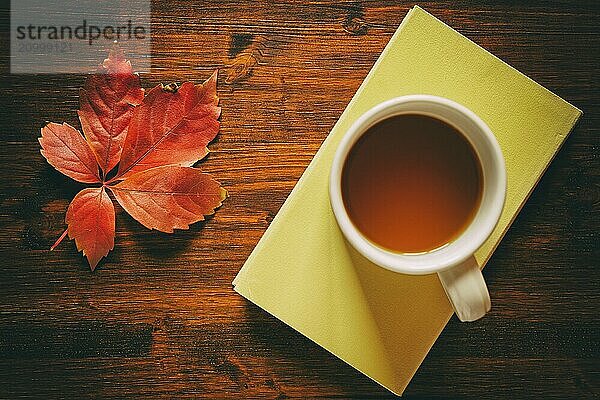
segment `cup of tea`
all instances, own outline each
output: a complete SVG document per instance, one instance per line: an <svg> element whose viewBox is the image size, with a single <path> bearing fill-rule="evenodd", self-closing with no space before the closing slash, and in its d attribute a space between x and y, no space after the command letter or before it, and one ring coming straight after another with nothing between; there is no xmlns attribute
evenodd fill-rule
<svg viewBox="0 0 600 400"><path fill-rule="evenodd" d="M398 273L413 274L437 273L455 312L461 321L473 321L482 317L491 307L489 293L474 253L488 238L497 224L504 205L506 190L506 169L501 149L494 135L485 122L469 109L449 99L430 95L410 95L389 100L374 107L358 118L342 139L334 157L330 175L329 189L331 205L339 226L350 245L373 263Z"/></svg>

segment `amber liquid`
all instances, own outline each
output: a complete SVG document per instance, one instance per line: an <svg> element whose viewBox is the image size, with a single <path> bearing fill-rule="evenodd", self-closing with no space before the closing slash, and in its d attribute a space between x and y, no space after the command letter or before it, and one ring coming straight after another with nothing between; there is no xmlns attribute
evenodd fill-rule
<svg viewBox="0 0 600 400"><path fill-rule="evenodd" d="M365 237L381 247L400 253L418 253L430 251L445 245L456 239L469 225L477 211L481 200L483 179L479 160L472 146L459 130L440 120L427 116L415 114L404 114L389 118L370 128L351 149L344 166L342 176L342 194L345 206L352 221Z"/></svg>

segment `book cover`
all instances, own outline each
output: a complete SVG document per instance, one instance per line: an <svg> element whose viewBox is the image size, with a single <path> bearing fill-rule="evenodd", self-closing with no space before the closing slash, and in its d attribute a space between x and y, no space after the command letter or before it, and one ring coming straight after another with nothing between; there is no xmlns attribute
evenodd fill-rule
<svg viewBox="0 0 600 400"><path fill-rule="evenodd" d="M497 137L506 161L508 181L507 198L500 222L491 236L475 255L484 266L581 114L579 110L497 58L415 5L408 13L377 61L233 282L237 292L396 394L401 394L451 316L452 310L436 275L412 276L394 273L371 264L347 245L337 225L329 204L328 189L329 170L337 145L350 125L362 114L377 104L394 97L411 94L429 94L446 97L470 108L486 122ZM490 288L493 305L494 286Z"/></svg>

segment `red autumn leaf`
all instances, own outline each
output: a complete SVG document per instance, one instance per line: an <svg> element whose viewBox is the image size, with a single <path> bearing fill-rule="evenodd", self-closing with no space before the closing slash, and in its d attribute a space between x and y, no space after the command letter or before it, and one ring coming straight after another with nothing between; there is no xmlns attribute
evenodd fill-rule
<svg viewBox="0 0 600 400"><path fill-rule="evenodd" d="M125 210L146 227L170 233L175 229L188 229L190 224L200 221L219 207L227 194L217 181L191 166L207 154L207 145L218 134L220 109L216 92L216 72L202 85L197 86L190 82L183 83L180 88L159 86L149 91L145 99L137 77L121 52L111 52L97 74L90 76L81 92L79 115L85 137L76 129L66 124L49 123L42 129L41 152L51 165L69 177L84 183L100 183L102 187L83 189L72 201L67 211L66 220L68 228L51 248L55 248L67 234L88 259L91 269L95 269L99 261L114 247L115 227L115 210L107 189L111 191ZM115 178L107 179L107 173L119 165Z"/></svg>
<svg viewBox="0 0 600 400"><path fill-rule="evenodd" d="M140 171L162 165L171 165L190 166L206 155L208 151L206 147L215 137L219 129L218 119L221 110L218 106L218 98L216 94L217 73L216 72L202 85L195 85L190 82L184 83L174 92L160 85L149 91L141 105L136 108L132 116L119 167L117 177L126 177Z"/></svg>
<svg viewBox="0 0 600 400"><path fill-rule="evenodd" d="M220 187L219 183L206 174L195 168L175 166L161 166L142 171L130 176L125 180L109 188L121 206L134 218L147 228L169 233L176 229L188 229L190 224L204 220L204 216L214 213L226 196L226 191Z"/></svg>
<svg viewBox="0 0 600 400"><path fill-rule="evenodd" d="M67 124L49 123L41 129L41 136L38 140L42 148L41 153L54 168L66 175L77 181L85 183L96 183L100 182L98 166L93 153L84 138L78 130Z"/></svg>
<svg viewBox="0 0 600 400"><path fill-rule="evenodd" d="M78 250L82 251L87 258L92 270L94 270L101 258L107 255L109 251L113 249L114 245L115 227L115 212L113 204L104 187L99 188L86 188L79 192L72 201L67 211L66 218L66 222L68 226L68 234L70 239L74 239Z"/></svg>
<svg viewBox="0 0 600 400"><path fill-rule="evenodd" d="M80 93L80 108L78 112L83 131L95 153L99 164L105 174L117 165L121 156L122 146L127 134L129 122L135 106L140 104L144 97L144 92L140 85L139 76L134 74L130 62L126 60L122 51L112 50L96 74L89 77Z"/></svg>

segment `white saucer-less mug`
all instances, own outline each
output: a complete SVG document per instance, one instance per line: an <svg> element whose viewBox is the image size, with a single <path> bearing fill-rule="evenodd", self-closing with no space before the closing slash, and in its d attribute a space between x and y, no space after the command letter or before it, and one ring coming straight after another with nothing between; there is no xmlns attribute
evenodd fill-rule
<svg viewBox="0 0 600 400"><path fill-rule="evenodd" d="M331 205L339 226L347 240L358 252L374 263L395 272L409 274L424 274L437 273L454 310L461 321L473 321L479 319L489 311L491 304L488 290L479 267L474 256L475 251L487 240L497 224L504 205L506 190L506 173L504 159L499 145L492 131L477 115L467 108L449 99L430 95L410 95L392 99L374 107L358 118L343 137L335 154L331 170L329 186ZM366 238L355 226L349 217L342 198L342 172L347 157L354 144L369 128L381 121L400 114L420 114L430 116L448 123L462 133L474 148L480 163L483 177L482 196L479 207L469 226L464 230L460 236L447 245L424 253L408 254L393 252L377 245Z"/></svg>

